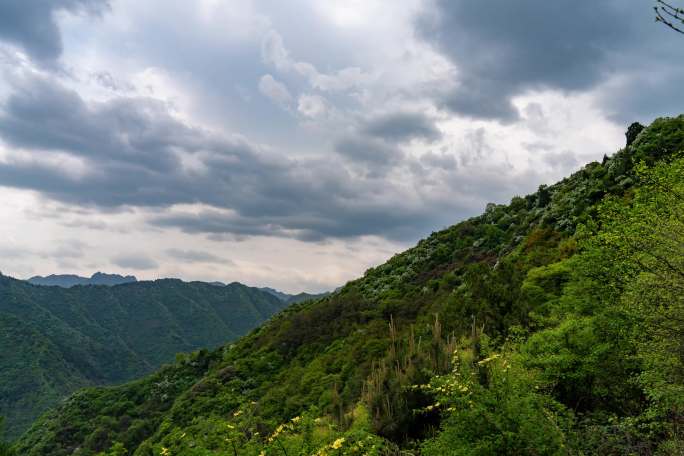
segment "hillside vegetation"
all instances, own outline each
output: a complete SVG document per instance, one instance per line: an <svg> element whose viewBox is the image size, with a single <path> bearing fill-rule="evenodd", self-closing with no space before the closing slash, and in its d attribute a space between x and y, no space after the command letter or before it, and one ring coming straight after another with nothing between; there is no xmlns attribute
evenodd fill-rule
<svg viewBox="0 0 684 456"><path fill-rule="evenodd" d="M565 179L525 197L514 197L508 205L488 205L484 214L435 233L327 297L293 305L234 344L193 353L143 379L117 387L84 389L40 418L14 447L20 455L134 455L138 456L410 454L430 456L452 455L683 454L684 438L684 212L684 117L659 119L646 129L630 128L627 147L598 163L592 163Z"/></svg>
<svg viewBox="0 0 684 456"><path fill-rule="evenodd" d="M192 351L201 347L214 347L245 334L285 306L281 301L264 292L237 283L218 288L201 282L187 283L171 279L112 286L75 286L68 288L37 286L0 275L0 402L0 415L5 417L8 436L18 436L42 413L78 389L86 386L119 383L142 376L173 360L176 353Z"/></svg>

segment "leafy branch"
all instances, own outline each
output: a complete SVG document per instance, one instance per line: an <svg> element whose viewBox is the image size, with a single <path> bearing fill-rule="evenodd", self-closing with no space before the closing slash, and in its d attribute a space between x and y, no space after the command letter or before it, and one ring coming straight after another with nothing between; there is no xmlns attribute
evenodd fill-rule
<svg viewBox="0 0 684 456"><path fill-rule="evenodd" d="M662 23L679 33L684 34L684 9L676 7L663 0L656 0L657 4L653 7L656 14L655 21Z"/></svg>

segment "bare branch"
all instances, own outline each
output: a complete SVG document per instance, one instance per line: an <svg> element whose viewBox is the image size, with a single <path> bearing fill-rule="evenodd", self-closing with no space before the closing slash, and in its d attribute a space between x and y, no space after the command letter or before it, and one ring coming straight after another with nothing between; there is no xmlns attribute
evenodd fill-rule
<svg viewBox="0 0 684 456"><path fill-rule="evenodd" d="M671 5L663 0L656 0L657 5L653 7L655 12L656 17L655 20L664 24L673 30L681 34L684 34L684 28L676 23L684 24L684 10Z"/></svg>

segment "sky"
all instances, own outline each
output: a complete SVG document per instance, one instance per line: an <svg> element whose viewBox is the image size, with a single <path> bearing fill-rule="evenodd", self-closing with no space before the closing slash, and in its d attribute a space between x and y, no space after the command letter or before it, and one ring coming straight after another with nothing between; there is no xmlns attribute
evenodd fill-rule
<svg viewBox="0 0 684 456"><path fill-rule="evenodd" d="M317 292L336 288L435 231L482 212L487 202L506 203L515 195L525 195L623 147L628 123L681 114L684 97L679 87L684 79L684 38L654 22L651 0L490 0L482 3L469 0L194 0L0 0L0 272L20 278L55 273L92 274L95 270L135 275L140 279L167 277L269 286L289 292Z"/></svg>

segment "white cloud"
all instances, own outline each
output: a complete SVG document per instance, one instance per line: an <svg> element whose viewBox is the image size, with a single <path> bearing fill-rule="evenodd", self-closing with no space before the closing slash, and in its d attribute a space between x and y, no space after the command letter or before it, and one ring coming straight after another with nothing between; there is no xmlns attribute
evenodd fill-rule
<svg viewBox="0 0 684 456"><path fill-rule="evenodd" d="M325 115L327 111L327 104L326 99L318 95L310 94L301 94L298 100L298 106L297 108L300 113L306 117L315 118Z"/></svg>
<svg viewBox="0 0 684 456"><path fill-rule="evenodd" d="M283 108L287 108L294 99L283 82L277 81L271 74L266 74L260 78L258 86L260 92L275 103Z"/></svg>
<svg viewBox="0 0 684 456"><path fill-rule="evenodd" d="M265 62L281 72L286 73L296 73L307 79L311 87L323 91L341 91L362 85L373 80L375 76L365 72L360 67L346 67L331 73L321 73L313 64L303 61L298 61L290 57L290 53L285 47L282 36L276 30L271 30L264 37L262 41L262 56Z"/></svg>

